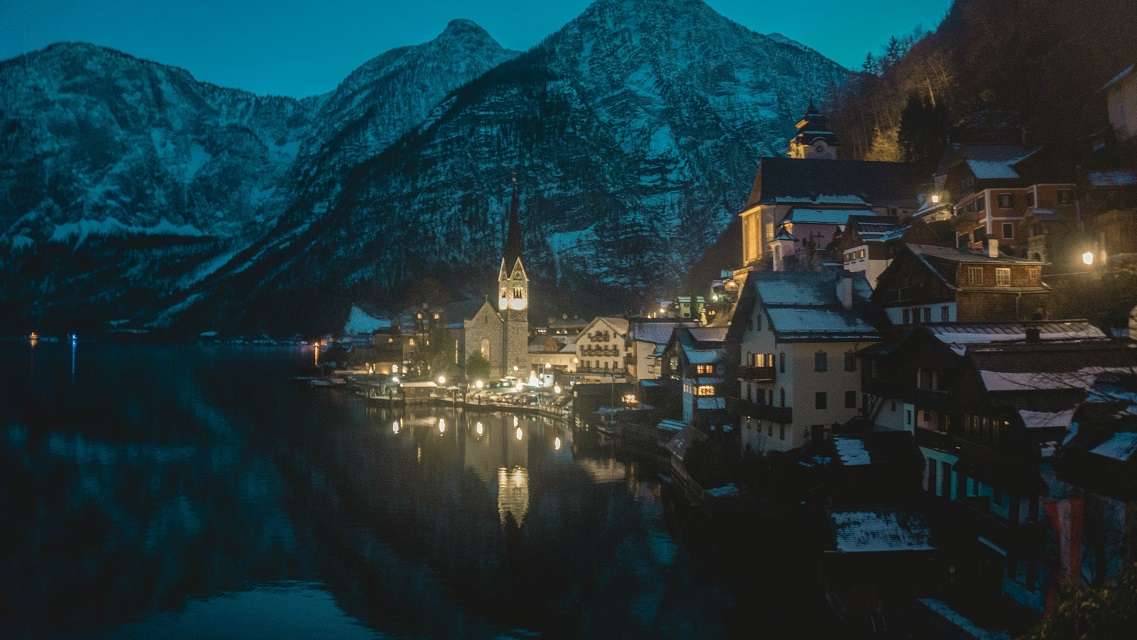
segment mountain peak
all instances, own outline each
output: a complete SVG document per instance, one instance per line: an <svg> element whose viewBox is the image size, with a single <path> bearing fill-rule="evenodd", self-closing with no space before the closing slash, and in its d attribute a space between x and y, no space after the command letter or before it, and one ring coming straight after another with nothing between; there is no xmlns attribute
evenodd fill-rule
<svg viewBox="0 0 1137 640"><path fill-rule="evenodd" d="M497 44L496 40L482 27L472 20L464 18L457 18L449 21L446 27L437 39L464 38L475 38L487 40Z"/></svg>

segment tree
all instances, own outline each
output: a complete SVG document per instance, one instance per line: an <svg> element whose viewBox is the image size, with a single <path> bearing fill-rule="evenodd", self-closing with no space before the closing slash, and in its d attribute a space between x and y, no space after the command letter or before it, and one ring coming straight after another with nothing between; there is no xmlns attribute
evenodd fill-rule
<svg viewBox="0 0 1137 640"><path fill-rule="evenodd" d="M469 356L466 362L466 378L475 380L488 378L490 374L490 362L479 352L475 352Z"/></svg>
<svg viewBox="0 0 1137 640"><path fill-rule="evenodd" d="M443 326L434 326L431 330L425 356L432 375L436 376L441 374L451 376L457 373L457 356L455 340Z"/></svg>
<svg viewBox="0 0 1137 640"><path fill-rule="evenodd" d="M1028 637L1032 640L1049 640L1095 638L1113 638L1130 637L1137 626L1137 563L1122 571L1115 583L1093 588L1071 586L1064 588L1058 597L1056 605L1050 613Z"/></svg>
<svg viewBox="0 0 1137 640"><path fill-rule="evenodd" d="M928 169L938 160L943 151L947 133L947 112L942 102L936 105L914 92L909 94L904 110L902 111L898 136L898 144L904 160L918 164Z"/></svg>
<svg viewBox="0 0 1137 640"><path fill-rule="evenodd" d="M865 160L893 162L901 160L901 153L900 148L897 142L897 133L895 129L882 129L878 127L874 131L871 147L865 156Z"/></svg>

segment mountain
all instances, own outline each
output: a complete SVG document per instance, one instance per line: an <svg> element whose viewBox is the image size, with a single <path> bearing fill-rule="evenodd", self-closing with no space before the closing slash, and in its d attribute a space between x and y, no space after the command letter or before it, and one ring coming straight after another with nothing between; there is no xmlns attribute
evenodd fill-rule
<svg viewBox="0 0 1137 640"><path fill-rule="evenodd" d="M330 94L301 100L259 96L198 81L189 72L89 44L60 44L0 63L0 247L8 250L0 260L0 312L15 325L67 322L62 328L101 326L110 320L135 318L144 310L162 308L162 300L209 276L275 227L277 217L296 199L331 201L351 166L378 153L422 119L450 91L512 56L472 21L455 20L431 42L392 50L361 65Z"/></svg>
<svg viewBox="0 0 1137 640"><path fill-rule="evenodd" d="M685 271L721 233L743 204L759 157L783 152L793 124L811 97L830 91L848 76L840 66L808 49L753 32L721 16L699 0L601 0L531 50L496 67L448 95L415 129L347 174L342 192L323 216L316 203L299 199L281 219L271 239L179 300L178 321L189 327L215 326L243 330L332 329L341 324L353 299L396 304L404 292L432 276L457 295L482 295L496 270L512 173L517 172L522 197L527 261L536 303L570 304L583 310L618 310L676 285Z"/></svg>

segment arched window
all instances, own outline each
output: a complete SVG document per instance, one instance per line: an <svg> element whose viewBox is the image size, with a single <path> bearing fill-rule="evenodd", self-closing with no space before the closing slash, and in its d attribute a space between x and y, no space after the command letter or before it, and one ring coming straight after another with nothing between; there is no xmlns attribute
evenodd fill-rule
<svg viewBox="0 0 1137 640"><path fill-rule="evenodd" d="M483 358L489 360L490 354L490 342L488 338L482 338L480 344L480 352Z"/></svg>

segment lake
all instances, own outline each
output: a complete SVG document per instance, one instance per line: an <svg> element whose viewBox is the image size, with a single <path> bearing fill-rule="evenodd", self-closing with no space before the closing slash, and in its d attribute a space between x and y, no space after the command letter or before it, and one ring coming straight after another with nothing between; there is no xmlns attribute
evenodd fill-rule
<svg viewBox="0 0 1137 640"><path fill-rule="evenodd" d="M312 352L302 348L176 346L0 342L0 523L0 635L6 637L205 638L566 637L714 637L730 635L739 592L677 535L655 468L621 454L595 435L548 419L502 413L466 413L453 409L411 409L404 414L377 407L342 390L312 388L291 379L312 363Z"/></svg>

